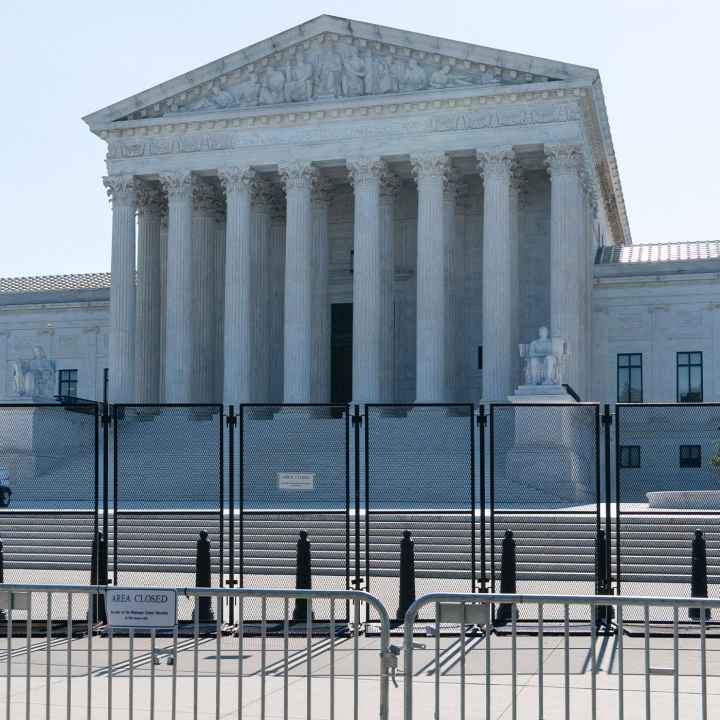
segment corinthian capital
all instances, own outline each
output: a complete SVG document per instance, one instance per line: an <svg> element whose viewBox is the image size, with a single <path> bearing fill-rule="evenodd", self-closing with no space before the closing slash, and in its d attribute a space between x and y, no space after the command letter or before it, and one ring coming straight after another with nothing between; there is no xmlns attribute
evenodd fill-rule
<svg viewBox="0 0 720 720"><path fill-rule="evenodd" d="M546 158L545 162L549 174L553 177L562 175L577 174L581 172L583 165L583 156L580 147L576 145L545 145L545 152Z"/></svg>
<svg viewBox="0 0 720 720"><path fill-rule="evenodd" d="M295 189L311 189L313 179L317 171L310 163L298 161L293 161L279 166L279 172L286 189L286 190Z"/></svg>
<svg viewBox="0 0 720 720"><path fill-rule="evenodd" d="M446 179L445 178L450 170L450 161L446 154L442 153L423 153L414 155L410 158L412 174L418 180L429 177Z"/></svg>
<svg viewBox="0 0 720 720"><path fill-rule="evenodd" d="M387 164L379 158L365 157L350 158L346 162L350 181L354 188L374 182L379 182L382 176L388 171Z"/></svg>
<svg viewBox="0 0 720 720"><path fill-rule="evenodd" d="M314 206L327 208L331 205L334 189L334 185L328 178L320 174L316 174L313 180L311 194L311 199Z"/></svg>
<svg viewBox="0 0 720 720"><path fill-rule="evenodd" d="M192 174L188 171L179 171L177 172L160 174L160 181L168 196L168 201L177 200L189 200L192 196Z"/></svg>
<svg viewBox="0 0 720 720"><path fill-rule="evenodd" d="M253 205L259 209L265 209L269 210L271 205L274 189L274 185L267 179L258 177L254 184L252 200Z"/></svg>
<svg viewBox="0 0 720 720"><path fill-rule="evenodd" d="M161 214L166 208L167 203L165 195L160 186L156 184L138 180L136 183L136 192L138 212L146 214Z"/></svg>
<svg viewBox="0 0 720 720"><path fill-rule="evenodd" d="M112 175L103 177L103 182L109 198L113 206L135 207L136 203L136 190L135 179L133 175Z"/></svg>
<svg viewBox="0 0 720 720"><path fill-rule="evenodd" d="M482 151L478 150L476 154L479 171L485 181L493 179L506 181L509 185L514 165L515 155L511 147L499 147Z"/></svg>
<svg viewBox="0 0 720 720"><path fill-rule="evenodd" d="M396 197L401 189L402 183L399 177L393 172L388 171L383 173L380 179L380 196L388 199L392 199Z"/></svg>
<svg viewBox="0 0 720 720"><path fill-rule="evenodd" d="M193 206L195 210L206 213L212 213L216 212L217 206L217 192L214 186L206 180L195 177L192 182Z"/></svg>
<svg viewBox="0 0 720 720"><path fill-rule="evenodd" d="M247 167L243 168L237 167L226 167L218 169L218 176L226 195L233 193L244 192L252 192L256 178L255 171Z"/></svg>

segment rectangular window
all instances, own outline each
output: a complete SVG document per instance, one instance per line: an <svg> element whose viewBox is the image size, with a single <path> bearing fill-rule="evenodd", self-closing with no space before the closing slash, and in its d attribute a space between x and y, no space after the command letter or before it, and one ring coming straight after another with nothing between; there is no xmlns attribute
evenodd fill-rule
<svg viewBox="0 0 720 720"><path fill-rule="evenodd" d="M482 346L478 346L477 351L478 365L478 369L482 371L483 365Z"/></svg>
<svg viewBox="0 0 720 720"><path fill-rule="evenodd" d="M617 401L626 403L643 402L642 358L642 354L639 353L617 354Z"/></svg>
<svg viewBox="0 0 720 720"><path fill-rule="evenodd" d="M703 402L703 356L702 352L679 352L677 355L677 398L678 402Z"/></svg>
<svg viewBox="0 0 720 720"><path fill-rule="evenodd" d="M641 464L641 450L640 446L620 446L620 468L640 468Z"/></svg>
<svg viewBox="0 0 720 720"><path fill-rule="evenodd" d="M59 371L59 384L58 395L66 397L77 397L78 369L64 369Z"/></svg>
<svg viewBox="0 0 720 720"><path fill-rule="evenodd" d="M680 446L679 459L679 466L682 468L700 468L702 464L701 453L701 446L697 445L685 445Z"/></svg>

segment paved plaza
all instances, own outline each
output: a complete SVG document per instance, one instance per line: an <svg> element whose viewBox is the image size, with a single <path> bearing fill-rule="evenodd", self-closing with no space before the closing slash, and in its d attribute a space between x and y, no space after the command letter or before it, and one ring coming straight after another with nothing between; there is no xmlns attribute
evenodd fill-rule
<svg viewBox="0 0 720 720"><path fill-rule="evenodd" d="M70 678L70 718L87 718L88 686L92 686L91 718L109 717L107 709L111 699L113 719L172 718L173 665L166 663L172 652L173 638L157 638L154 664L150 638L136 638L131 656L128 638L113 638L111 665L107 639L93 638L91 678L87 674L88 652L87 638L73 639L70 655L64 638L50 640L50 679L47 683L47 639L32 638L28 656L25 637L12 639L10 718L25 718L28 684L30 695L29 718L68 717L68 674ZM308 718L308 686L311 700L309 718L332 718L330 703L334 697L335 718L351 718L354 698L354 637L338 638L332 651L329 637L312 638L310 665L312 681L308 681L307 640L295 637L289 640L287 681L282 637L266 638L264 678L261 673L263 652L260 637L244 637L241 657L238 638L225 635L218 646L216 637L198 641L197 718L216 718L216 698L220 697L219 718L282 718L287 701L290 718ZM537 718L539 704L538 637L518 636L517 645L518 718ZM360 636L357 643L359 718L379 717L379 637ZM599 637L596 643L598 718L618 717L618 637ZM570 687L571 718L590 717L592 677L589 637L573 636L570 640ZM512 650L509 636L491 637L492 718L512 718ZM460 718L461 646L456 636L440 638L440 718ZM564 636L545 636L543 657L545 718L564 718ZM624 637L624 697L626 718L645 717L644 637ZM435 637L415 637L426 648L415 650L414 718L432 718L436 679ZM465 712L468 717L485 717L485 638L469 635L466 639ZM699 639L680 639L680 718L700 717ZM176 658L176 718L193 718L196 687L193 681L195 640L180 637ZM720 639L707 638L709 718L720 712ZM652 718L671 718L673 710L673 677L655 674L652 678ZM658 670L672 667L672 638L651 638L651 667ZM390 718L402 718L403 700L402 676L398 677L399 688L390 688ZM6 708L7 649L0 652L1 716ZM238 712L240 662L242 666L242 716ZM151 715L151 690L154 684L154 707ZM331 666L334 662L335 681L331 684Z"/></svg>

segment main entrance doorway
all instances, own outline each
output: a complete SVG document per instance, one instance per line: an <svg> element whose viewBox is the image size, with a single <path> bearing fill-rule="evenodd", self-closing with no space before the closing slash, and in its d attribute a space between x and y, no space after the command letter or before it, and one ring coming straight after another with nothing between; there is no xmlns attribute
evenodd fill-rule
<svg viewBox="0 0 720 720"><path fill-rule="evenodd" d="M352 303L331 304L331 403L349 403L352 399Z"/></svg>

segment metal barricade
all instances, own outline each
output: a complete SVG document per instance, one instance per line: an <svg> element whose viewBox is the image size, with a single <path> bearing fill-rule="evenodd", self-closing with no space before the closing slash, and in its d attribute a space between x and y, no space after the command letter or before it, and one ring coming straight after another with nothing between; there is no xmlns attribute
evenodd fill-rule
<svg viewBox="0 0 720 720"><path fill-rule="evenodd" d="M432 593L418 599L407 611L404 624L404 720L445 717L449 707L459 720L472 716L526 718L563 717L601 717L635 718L670 717L665 697L672 695L672 718L709 718L708 668L709 656L708 641L720 637L716 620L720 610L720 600L644 597ZM434 689L423 694L422 701L414 704L415 652L426 647L413 642L413 629L419 615L428 606L434 606L435 628L427 628L435 643L417 675L434 676ZM591 617L590 636L571 633L571 606L587 607ZM651 624L651 608L664 607L672 614L671 632L661 632ZM457 638L451 647L441 648L441 625L455 624ZM641 611L644 619L639 633L624 624L623 616L636 609ZM653 696L653 677L671 676L673 688L663 685ZM602 666L617 678L599 685L598 675ZM507 608L505 624L499 626L493 605ZM689 633L686 625L681 632L681 614L694 619L694 631ZM459 678L449 689L446 678L455 666ZM570 678L590 672L589 700L585 678L578 682ZM484 676L484 683L466 682L470 672ZM550 620L553 608L560 608L562 620L557 624ZM522 627L524 618L533 617L531 633ZM614 622L607 622L609 606L614 612ZM672 657L670 666L657 664L667 658ZM632 676L642 675L642 686L633 680ZM559 683L551 681L552 676L563 678ZM509 683L501 678L509 674Z"/></svg>
<svg viewBox="0 0 720 720"><path fill-rule="evenodd" d="M122 593L124 589L99 586L0 585L0 636L7 644L0 652L0 715L6 719L28 717L44 704L44 717L58 716L90 718L100 714L112 719L113 709L150 718L186 716L205 717L214 710L214 716L297 717L302 706L307 717L357 718L361 707L364 718L374 703L366 688L360 686L360 674L377 677L378 687L376 718L388 719L389 683L397 663L397 650L390 646L390 618L379 600L361 591L206 588L173 590L194 604L193 620L177 623L169 629L124 629L95 622L100 597L106 592ZM380 619L378 636L361 637L365 603ZM47 606L47 624L39 627L28 610L38 598ZM220 604L234 602L236 625L223 624ZM73 606L82 601L89 611L85 622L73 622ZM52 624L53 610L59 606L67 612L67 625L61 628ZM329 605L329 621L314 620L313 605ZM274 602L282 608L279 623L268 607ZM352 623L341 622L347 604L351 604ZM248 617L243 610L260 606L260 617ZM369 673L366 660L368 653L377 664ZM296 620L298 605L304 609L306 619Z"/></svg>

